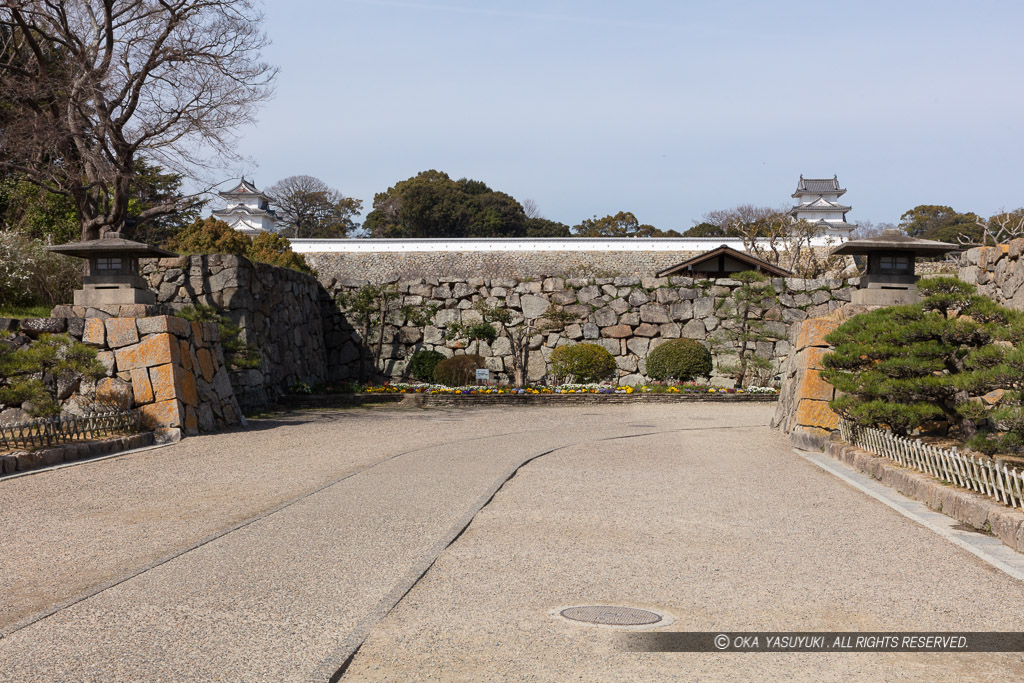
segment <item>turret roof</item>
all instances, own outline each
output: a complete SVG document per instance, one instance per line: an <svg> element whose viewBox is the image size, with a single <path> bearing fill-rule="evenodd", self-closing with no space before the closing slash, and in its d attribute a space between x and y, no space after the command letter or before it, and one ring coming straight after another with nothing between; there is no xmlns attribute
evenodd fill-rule
<svg viewBox="0 0 1024 683"><path fill-rule="evenodd" d="M792 211L804 211L843 212L850 211L852 207L827 200L822 197L815 199L815 200L803 203L793 207Z"/></svg>
<svg viewBox="0 0 1024 683"><path fill-rule="evenodd" d="M834 194L839 197L847 191L840 187L836 175L831 179L805 179L801 174L796 190L791 196L795 198L809 194Z"/></svg>
<svg viewBox="0 0 1024 683"><path fill-rule="evenodd" d="M233 199L245 197L258 197L270 201L270 198L257 189L253 183L248 181L243 176L238 185L232 189L227 191L218 193L222 198L229 199Z"/></svg>

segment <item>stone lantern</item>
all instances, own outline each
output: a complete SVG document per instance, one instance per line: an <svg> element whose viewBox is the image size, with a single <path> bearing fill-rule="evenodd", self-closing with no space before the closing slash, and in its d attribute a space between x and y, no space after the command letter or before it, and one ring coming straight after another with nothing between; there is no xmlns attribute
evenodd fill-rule
<svg viewBox="0 0 1024 683"><path fill-rule="evenodd" d="M867 257L866 273L861 277L859 288L852 293L852 303L873 306L887 306L914 303L918 300L916 285L918 278L915 272L915 259L919 256L939 256L961 248L955 244L915 238L897 230L886 230L879 236L846 242L830 251L835 255L861 255Z"/></svg>
<svg viewBox="0 0 1024 683"><path fill-rule="evenodd" d="M138 304L155 304L155 294L148 289L147 281L139 275L138 259L148 257L175 257L174 253L142 243L124 239L119 232L106 232L101 239L46 247L49 251L85 259L86 266L82 289L74 291L74 306L96 307Z"/></svg>

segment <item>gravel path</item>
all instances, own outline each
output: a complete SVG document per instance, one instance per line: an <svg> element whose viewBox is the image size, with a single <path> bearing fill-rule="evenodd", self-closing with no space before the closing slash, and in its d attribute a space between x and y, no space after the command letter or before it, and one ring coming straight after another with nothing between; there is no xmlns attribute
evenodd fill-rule
<svg viewBox="0 0 1024 683"><path fill-rule="evenodd" d="M647 428L630 426L647 417L647 409L608 406L595 408L487 409L465 411L378 409L304 415L256 423L253 430L187 440L173 447L0 482L3 551L0 555L0 597L7 635L0 643L0 680L111 679L145 677L150 680L189 678L308 680L317 672L337 669L340 646L422 562L440 550L433 547L521 461L546 450L590 439L640 433ZM754 424L767 420L764 406L744 418ZM682 413L675 406L666 413L678 422Z"/></svg>
<svg viewBox="0 0 1024 683"><path fill-rule="evenodd" d="M679 630L732 629L956 630L1020 628L1024 587L792 454L766 426L772 405L621 405L617 406L410 411L391 407L307 414L256 422L250 431L191 439L173 447L0 482L0 638L0 681L104 680L325 680L374 626L344 678L396 680L737 679L768 675L795 678L936 678L958 671L979 678L1019 679L1024 663L1019 655L627 655L614 650L614 632L563 623L548 613L560 605L612 603L655 608L676 616ZM450 546L471 515L502 484L500 490ZM507 480L514 467L548 450ZM402 596L435 557L437 562Z"/></svg>
<svg viewBox="0 0 1024 683"><path fill-rule="evenodd" d="M1024 654L640 654L620 652L615 631L570 623L550 615L559 606L599 604L635 606L668 613L677 619L666 631L786 631L1021 630L1024 617L1024 586L794 455L785 441L763 428L722 430L722 422L703 429L568 447L525 465L387 618L378 624L346 672L345 680L715 680L1019 680L1024 677Z"/></svg>

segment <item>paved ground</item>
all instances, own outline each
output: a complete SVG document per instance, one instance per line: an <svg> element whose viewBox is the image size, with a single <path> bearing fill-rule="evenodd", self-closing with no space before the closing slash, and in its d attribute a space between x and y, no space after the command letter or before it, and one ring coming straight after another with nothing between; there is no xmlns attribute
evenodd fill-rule
<svg viewBox="0 0 1024 683"><path fill-rule="evenodd" d="M1024 609L1024 586L803 460L766 427L772 406L673 405L408 411L387 407L257 422L253 431L190 439L170 448L0 482L0 680L325 680L372 625L368 638L346 672L345 679L539 680L586 679L748 679L752 677L931 679L969 673L973 679L1018 679L1024 672L1022 655L750 655L624 654L614 649L614 632L566 624L548 613L557 606L607 603L654 607L677 617L672 629L887 630L1018 630ZM504 485L453 544L446 546L519 464L538 455ZM436 556L437 560L407 595L401 596Z"/></svg>

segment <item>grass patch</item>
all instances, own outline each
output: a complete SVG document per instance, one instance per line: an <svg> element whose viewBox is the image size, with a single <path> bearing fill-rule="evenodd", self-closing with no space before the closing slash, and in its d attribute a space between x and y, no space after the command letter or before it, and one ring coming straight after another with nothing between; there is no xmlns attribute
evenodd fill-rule
<svg viewBox="0 0 1024 683"><path fill-rule="evenodd" d="M21 319L34 318L49 318L52 308L48 306L30 306L24 307L4 306L0 306L0 317Z"/></svg>

